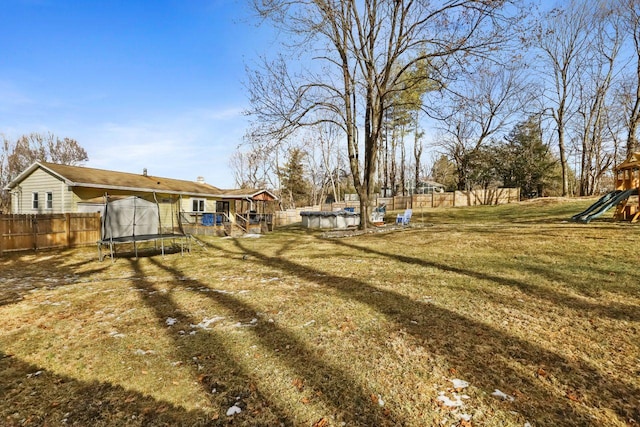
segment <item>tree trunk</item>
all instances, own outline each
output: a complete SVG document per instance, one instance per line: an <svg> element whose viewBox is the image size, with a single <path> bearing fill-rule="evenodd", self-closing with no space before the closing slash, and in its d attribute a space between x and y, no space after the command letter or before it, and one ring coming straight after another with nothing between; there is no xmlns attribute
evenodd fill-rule
<svg viewBox="0 0 640 427"><path fill-rule="evenodd" d="M629 128L627 142L627 148L626 152L627 158L632 153L640 149L637 138L637 132L638 124L640 121L640 84L639 82L636 95L636 99L629 121ZM640 78L640 68L638 72Z"/></svg>
<svg viewBox="0 0 640 427"><path fill-rule="evenodd" d="M396 140L397 140L395 127L393 128L391 139L391 146L389 151L389 155L391 160L389 178L389 183L391 190L391 195L395 196L397 192L397 168L396 149L397 145Z"/></svg>
<svg viewBox="0 0 640 427"><path fill-rule="evenodd" d="M404 129L401 129L400 150L401 157L400 172L400 176L401 194L405 197L407 192L406 185L406 151L404 135Z"/></svg>
<svg viewBox="0 0 640 427"><path fill-rule="evenodd" d="M418 115L416 111L414 131L414 152L415 168L414 173L415 189L417 189L420 178L420 171L421 157L423 148L418 132Z"/></svg>
<svg viewBox="0 0 640 427"><path fill-rule="evenodd" d="M554 117L557 125L558 143L559 154L562 174L562 196L567 196L569 193L568 179L569 173L568 161L567 161L565 144L564 137L564 98L563 98Z"/></svg>
<svg viewBox="0 0 640 427"><path fill-rule="evenodd" d="M635 101L629 117L629 130L627 140L627 148L626 152L627 158L632 153L640 149L637 138L637 129L640 122L640 45L640 36L638 30L638 21L635 19L634 26L634 33L633 37L634 41L636 57L636 86ZM636 18L635 16L631 18Z"/></svg>

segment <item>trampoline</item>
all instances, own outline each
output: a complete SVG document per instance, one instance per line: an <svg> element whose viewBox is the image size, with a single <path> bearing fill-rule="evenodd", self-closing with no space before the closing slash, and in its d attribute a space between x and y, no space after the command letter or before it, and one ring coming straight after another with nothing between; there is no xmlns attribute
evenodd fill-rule
<svg viewBox="0 0 640 427"><path fill-rule="evenodd" d="M154 193L154 202L137 196L132 196L121 198L115 198L105 195L105 201L103 213L101 220L101 238L97 243L99 260L102 261L106 255L106 247L113 263L115 258L117 245L122 244L132 244L135 257L138 258L138 242L154 242L156 246L160 243L161 255L165 256L165 241L170 241L172 247L179 247L182 256L185 251L191 252L190 235L184 233L180 223L177 219L179 209L173 205L179 205L179 200L167 199L163 204L162 210Z"/></svg>

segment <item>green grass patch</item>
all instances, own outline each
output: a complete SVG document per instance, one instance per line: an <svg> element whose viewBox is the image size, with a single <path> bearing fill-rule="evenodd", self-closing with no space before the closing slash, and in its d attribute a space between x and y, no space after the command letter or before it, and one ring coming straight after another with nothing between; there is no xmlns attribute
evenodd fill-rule
<svg viewBox="0 0 640 427"><path fill-rule="evenodd" d="M208 238L189 255L146 256L98 262L95 249L5 255L0 260L0 397L0 425L146 426L150 425L447 426L599 425L622 426L640 422L640 226L601 219L585 225L566 221L592 201L547 199L503 206L414 210L411 225L400 230L329 239L316 232L288 226L260 238Z"/></svg>

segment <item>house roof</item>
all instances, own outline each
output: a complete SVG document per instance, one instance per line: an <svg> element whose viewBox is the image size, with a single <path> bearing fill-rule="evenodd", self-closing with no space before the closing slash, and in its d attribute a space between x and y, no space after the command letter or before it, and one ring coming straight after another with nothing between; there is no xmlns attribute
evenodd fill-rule
<svg viewBox="0 0 640 427"><path fill-rule="evenodd" d="M251 189L235 190L223 190L205 183L174 179L143 174L137 174L76 166L64 165L45 162L35 162L8 185L5 189L10 190L15 187L29 175L39 168L64 181L67 186L98 188L109 190L120 190L140 192L155 192L159 193L227 198L251 198L266 192L275 199L274 195L267 190L255 190Z"/></svg>

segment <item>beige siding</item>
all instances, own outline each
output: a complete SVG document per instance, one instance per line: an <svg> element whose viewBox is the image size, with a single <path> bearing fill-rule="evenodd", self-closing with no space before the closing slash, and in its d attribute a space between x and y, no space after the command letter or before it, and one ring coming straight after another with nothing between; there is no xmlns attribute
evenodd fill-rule
<svg viewBox="0 0 640 427"><path fill-rule="evenodd" d="M28 214L63 213L63 195L62 191L66 191L66 187L61 180L40 169L36 169L33 173L23 180L19 186L12 190L12 212L19 214ZM53 196L53 205L51 210L46 208L47 192L51 192ZM38 209L33 209L32 204L32 193L38 193Z"/></svg>
<svg viewBox="0 0 640 427"><path fill-rule="evenodd" d="M17 188L12 191L12 212L19 214L30 214L65 213L78 212L78 203L101 203L107 190L98 188L74 187L67 186L64 181L50 174L42 169L38 168L21 182ZM216 211L216 202L220 199L212 198L183 196L180 203L176 200L178 196L171 195L155 194L160 205L162 226L168 228L172 225L177 226L177 216L178 210L187 214L192 213L193 199L205 199L205 212L210 213ZM153 202L155 199L153 193L137 193L124 190L108 190L109 196L127 196L136 195ZM46 209L47 192L51 192L53 196L53 204L52 209ZM34 192L38 192L38 209L32 209L32 196ZM235 207L233 201L230 201L230 219L234 221Z"/></svg>
<svg viewBox="0 0 640 427"><path fill-rule="evenodd" d="M181 207L181 211L192 221L199 222L201 219L201 214L199 213L196 215L192 214L193 210L193 199L205 199L205 213L211 213L216 212L216 201L229 201L229 218L228 218L231 222L235 222L235 218L236 208L235 204L233 200L228 200L210 198L198 197L182 197Z"/></svg>
<svg viewBox="0 0 640 427"><path fill-rule="evenodd" d="M205 212L215 212L216 208L216 199L208 199L204 197L183 197L182 200L181 211L189 213L193 212L193 200L205 200Z"/></svg>
<svg viewBox="0 0 640 427"><path fill-rule="evenodd" d="M163 233L175 231L179 224L179 213L178 211L179 207L179 203L175 199L175 195L173 198L169 197L161 197L157 196L159 207L160 221Z"/></svg>
<svg viewBox="0 0 640 427"><path fill-rule="evenodd" d="M205 212L209 213L216 212L216 203L220 199L216 199L201 197L183 197L182 199L181 210L184 212L189 213L193 212L193 200L196 199L200 200L205 199ZM233 203L230 204L233 205ZM233 209L233 207L230 208Z"/></svg>
<svg viewBox="0 0 640 427"><path fill-rule="evenodd" d="M72 206L74 210L79 202L85 202L89 200L93 201L102 202L105 194L107 191L103 189L95 188L77 187L73 187L73 199ZM107 193L112 196L129 196L134 195L130 192L118 191L111 191L111 190Z"/></svg>

